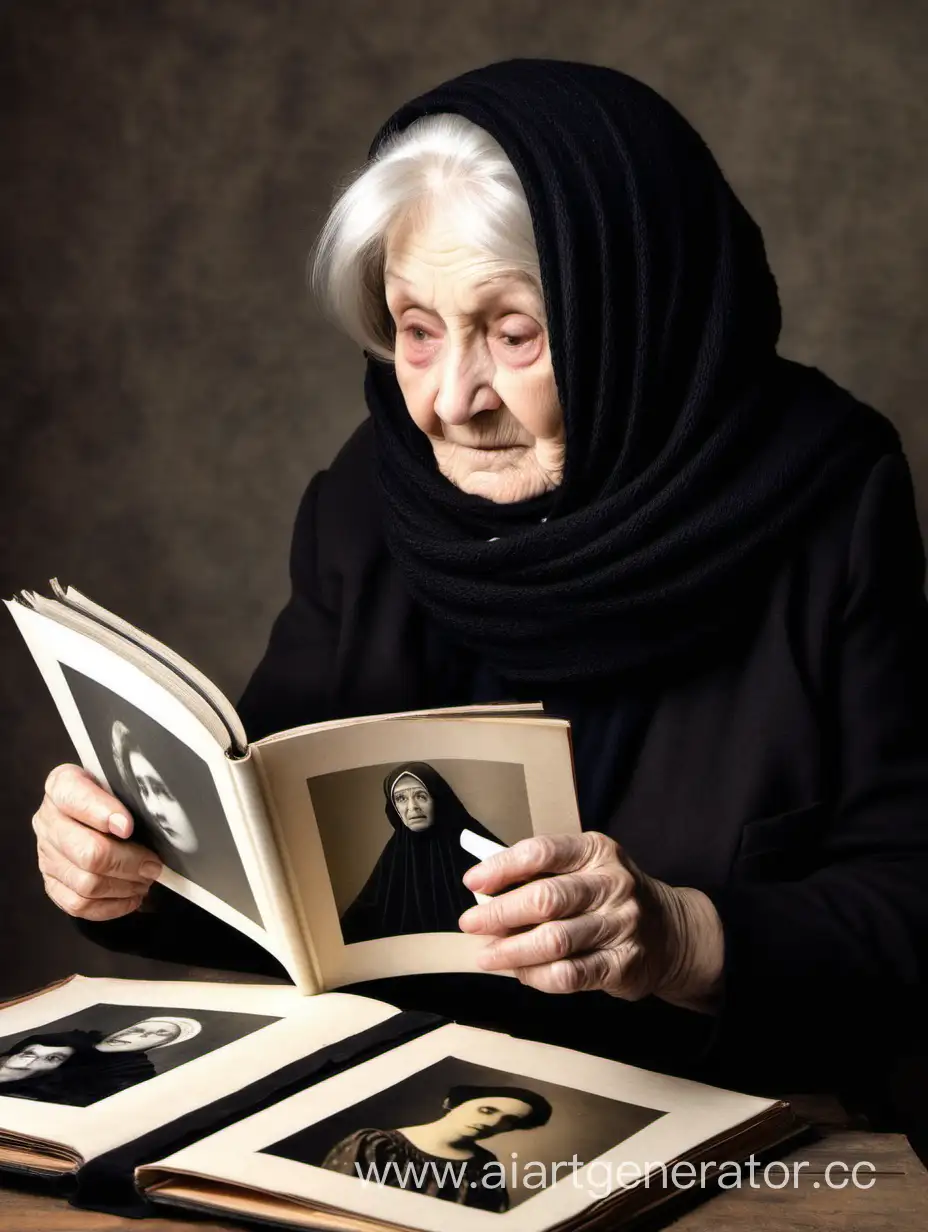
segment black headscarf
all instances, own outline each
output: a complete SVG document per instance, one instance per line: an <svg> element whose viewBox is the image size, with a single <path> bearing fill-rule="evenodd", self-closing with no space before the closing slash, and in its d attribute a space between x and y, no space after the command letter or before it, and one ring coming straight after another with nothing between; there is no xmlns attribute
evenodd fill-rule
<svg viewBox="0 0 928 1232"><path fill-rule="evenodd" d="M482 837L500 841L468 812L444 778L428 763L410 762L394 767L384 778L385 814L394 831L360 893L341 918L342 935L346 944L389 936L438 931L458 931L458 920L463 911L477 903L474 895L465 888L461 880L465 871L479 861L460 846L460 834L465 828ZM427 829L413 832L403 822L393 801L393 788L398 779L407 773L425 784L434 801L433 824Z"/></svg>
<svg viewBox="0 0 928 1232"><path fill-rule="evenodd" d="M538 250L554 371L566 424L566 467L560 487L541 498L505 506L463 493L439 474L427 438L411 423L391 365L369 360L365 393L375 424L389 545L414 597L457 640L512 680L552 683L590 681L694 661L747 625L777 562L822 510L861 480L880 454L900 448L893 426L818 372L776 357L780 309L760 232L729 187L704 142L674 108L646 86L612 69L559 61L515 60L468 72L401 107L380 131L370 151L421 116L457 112L495 136L513 164L527 196Z"/></svg>
<svg viewBox="0 0 928 1232"><path fill-rule="evenodd" d="M40 1031L19 1040L3 1054L3 1060L17 1054L34 1045L70 1050L68 1058L54 1070L26 1074L17 1080L0 1084L0 1094L28 1099L58 1101L50 1098L48 1091L53 1088L62 1068L69 1065L79 1071L92 1064L95 1056L94 1046L102 1037L101 1033L74 1029L60 1032Z"/></svg>

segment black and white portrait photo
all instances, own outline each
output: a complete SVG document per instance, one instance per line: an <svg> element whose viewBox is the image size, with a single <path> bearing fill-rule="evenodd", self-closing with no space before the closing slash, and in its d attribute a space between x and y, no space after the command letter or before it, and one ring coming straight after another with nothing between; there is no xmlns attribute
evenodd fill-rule
<svg viewBox="0 0 928 1232"><path fill-rule="evenodd" d="M145 818L155 829L159 838L173 851L189 855L199 850L199 838L183 804L167 785L164 775L152 763L124 722L115 720L111 730L111 750L121 785L136 799Z"/></svg>
<svg viewBox="0 0 928 1232"><path fill-rule="evenodd" d="M64 663L60 666L111 790L131 812L135 822L134 839L153 849L168 868L204 888L260 926L261 919L209 768L199 755L165 727L114 692Z"/></svg>
<svg viewBox="0 0 928 1232"><path fill-rule="evenodd" d="M35 1029L27 1035L0 1040L0 1095L70 1106L87 1107L118 1092L134 1086L278 1021L276 1017L209 1009L173 1009L117 1005L95 1005Z"/></svg>
<svg viewBox="0 0 928 1232"><path fill-rule="evenodd" d="M665 1114L659 1110L612 1099L540 1079L530 1079L454 1057L446 1057L389 1088L265 1148L266 1153L318 1167L496 1213L504 1213L583 1164L624 1141Z"/></svg>
<svg viewBox="0 0 928 1232"><path fill-rule="evenodd" d="M308 784L346 944L414 933L458 931L458 917L477 901L461 882L464 872L479 860L460 843L464 833L508 845L533 833L522 765L461 759L370 766L312 778Z"/></svg>

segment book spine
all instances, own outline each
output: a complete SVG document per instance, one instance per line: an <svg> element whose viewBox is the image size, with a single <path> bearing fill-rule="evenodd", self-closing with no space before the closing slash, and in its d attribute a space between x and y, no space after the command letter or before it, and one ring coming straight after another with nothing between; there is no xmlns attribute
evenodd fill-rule
<svg viewBox="0 0 928 1232"><path fill-rule="evenodd" d="M232 783L251 839L268 910L262 912L283 952L280 957L299 991L305 995L313 995L324 989L297 894L292 886L289 866L274 813L271 793L265 790L258 749L251 746L244 758L229 758L227 762Z"/></svg>

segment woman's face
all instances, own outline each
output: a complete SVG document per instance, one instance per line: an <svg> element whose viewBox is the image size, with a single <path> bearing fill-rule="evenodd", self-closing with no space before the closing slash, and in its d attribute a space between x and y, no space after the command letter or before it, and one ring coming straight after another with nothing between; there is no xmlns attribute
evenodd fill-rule
<svg viewBox="0 0 928 1232"><path fill-rule="evenodd" d="M510 1097L496 1096L466 1100L449 1111L444 1118L445 1125L451 1130L456 1140L469 1139L475 1140L489 1137L515 1128L532 1114L532 1108L522 1100Z"/></svg>
<svg viewBox="0 0 928 1232"><path fill-rule="evenodd" d="M180 1034L180 1027L176 1024L157 1019L147 1019L138 1022L122 1030L112 1033L95 1046L99 1052L135 1052L162 1046L173 1042Z"/></svg>
<svg viewBox="0 0 928 1232"><path fill-rule="evenodd" d="M30 1045L18 1052L7 1057L0 1066L0 1079L7 1081L21 1079L34 1075L54 1071L73 1055L74 1049L69 1046L55 1046L36 1043Z"/></svg>
<svg viewBox="0 0 928 1232"><path fill-rule="evenodd" d="M421 831L430 828L434 821L434 801L429 791L419 779L409 774L403 774L395 783L392 790L393 803L404 825L412 831Z"/></svg>
<svg viewBox="0 0 928 1232"><path fill-rule="evenodd" d="M138 788L141 805L150 819L159 829L170 844L180 852L189 853L198 850L198 840L192 825L184 809L167 786L159 773L142 753L133 750L128 759L129 768Z"/></svg>
<svg viewBox="0 0 928 1232"><path fill-rule="evenodd" d="M502 504L528 499L556 487L562 479L565 455L565 429L551 362L542 296L529 277L508 272L499 261L468 245L458 229L437 217L411 218L388 236L385 281L387 304L396 326L395 371L406 405L415 425L429 438L440 472L461 490Z"/></svg>

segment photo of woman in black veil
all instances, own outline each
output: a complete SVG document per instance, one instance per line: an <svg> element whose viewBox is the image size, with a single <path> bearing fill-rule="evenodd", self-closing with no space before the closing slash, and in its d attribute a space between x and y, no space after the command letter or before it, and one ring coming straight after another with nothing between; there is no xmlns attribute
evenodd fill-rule
<svg viewBox="0 0 928 1232"><path fill-rule="evenodd" d="M94 1037L86 1031L75 1030L62 1032L40 1031L18 1041L0 1054L0 1094L39 1099L44 1097L33 1094L65 1063L75 1057L79 1060L93 1049Z"/></svg>
<svg viewBox="0 0 928 1232"><path fill-rule="evenodd" d="M13 1044L5 1055L0 1055L0 1094L61 1105L85 1107L157 1076L158 1069L149 1056L150 1052L188 1041L201 1033L202 1025L198 1019L172 1014L154 1013L113 1031L77 1028L63 1031L39 1031Z"/></svg>
<svg viewBox="0 0 928 1232"><path fill-rule="evenodd" d="M458 917L476 901L462 883L463 873L478 860L461 846L460 837L464 830L499 843L495 835L471 816L444 778L428 763L409 762L394 766L384 778L385 815L394 831L361 891L341 917L342 936L346 944L411 933L458 931Z"/></svg>
<svg viewBox="0 0 928 1232"><path fill-rule="evenodd" d="M80 1107L85 1107L155 1076L157 1071L145 1052L109 1053L98 1048L106 1037L102 1031L74 1029L70 1031L54 1033L37 1033L17 1045L17 1056L34 1044L42 1046L57 1045L63 1058L53 1070L46 1072L39 1071L21 1081L2 1088L2 1094L43 1102Z"/></svg>

